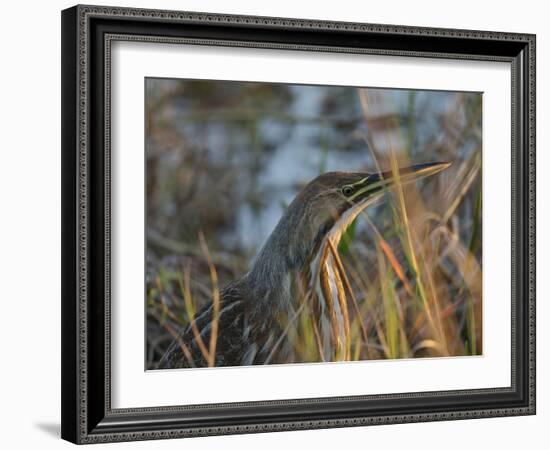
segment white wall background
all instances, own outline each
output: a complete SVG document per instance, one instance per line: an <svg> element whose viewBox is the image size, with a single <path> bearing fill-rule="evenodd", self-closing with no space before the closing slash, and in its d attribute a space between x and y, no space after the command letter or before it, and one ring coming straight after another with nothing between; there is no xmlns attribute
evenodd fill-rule
<svg viewBox="0 0 550 450"><path fill-rule="evenodd" d="M0 442L3 448L67 448L71 445L59 439L60 366L60 10L73 5L71 1L54 0L46 2L12 2L2 7L0 91L1 132L0 187L0 424ZM182 448L199 449L223 447L230 449L275 448L294 448L304 445L317 448L351 447L440 449L544 447L548 437L544 426L550 424L550 390L545 382L548 378L550 327L545 326L549 310L545 299L550 293L543 280L550 268L544 253L550 251L548 233L550 214L544 195L550 187L549 177L540 176L538 186L538 274L540 280L538 294L538 416L389 426L204 438L199 439L118 444L119 448ZM550 35L544 3L536 0L483 2L472 0L458 2L390 0L381 2L273 0L269 2L208 0L110 0L106 4L113 5L337 20L537 33L538 52L538 174L550 165L548 127L543 126L550 120L549 61Z"/></svg>

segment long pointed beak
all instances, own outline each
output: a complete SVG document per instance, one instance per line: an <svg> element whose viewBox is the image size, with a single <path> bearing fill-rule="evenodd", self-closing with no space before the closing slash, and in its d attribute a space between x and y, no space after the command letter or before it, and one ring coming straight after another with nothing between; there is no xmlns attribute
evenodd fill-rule
<svg viewBox="0 0 550 450"><path fill-rule="evenodd" d="M410 183L420 179L437 173L449 167L452 164L449 162L433 162L429 163L418 164L399 169L398 175L390 171L384 172L377 174L369 174L361 183L364 185L356 191L348 200L355 202L370 197L375 194L396 184L398 179L401 185Z"/></svg>
<svg viewBox="0 0 550 450"><path fill-rule="evenodd" d="M425 163L413 165L405 168L400 168L397 177L392 171L388 171L377 174L374 174L369 177L369 184L380 181L381 187L388 187L395 184L398 177L401 184L407 184L437 173L449 167L452 163L448 162L431 162L429 163Z"/></svg>

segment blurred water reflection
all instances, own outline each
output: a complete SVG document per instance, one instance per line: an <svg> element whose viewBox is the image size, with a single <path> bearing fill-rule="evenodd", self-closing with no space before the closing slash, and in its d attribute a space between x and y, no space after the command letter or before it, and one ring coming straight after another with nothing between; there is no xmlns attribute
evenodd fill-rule
<svg viewBox="0 0 550 450"><path fill-rule="evenodd" d="M232 82L147 79L148 133L147 141L149 205L148 226L174 239L195 242L198 228L213 233L207 237L220 249L245 255L249 258L257 252L279 219L283 208L289 203L303 184L322 172L336 170L375 170L376 166L366 138L370 133L374 145L384 147L389 140L400 151L408 151L415 162L449 159L448 151L439 147L442 117L457 104L477 102L480 95L450 92L370 89L378 108L369 128L364 118L356 88ZM476 141L464 143L452 153L452 160L467 159L475 149ZM193 182L197 185L193 195L199 197L199 204L181 193ZM391 127L384 133L376 133L376 127L384 125L389 119ZM206 222L212 218L221 220L212 231ZM204 210L228 209L220 215Z"/></svg>

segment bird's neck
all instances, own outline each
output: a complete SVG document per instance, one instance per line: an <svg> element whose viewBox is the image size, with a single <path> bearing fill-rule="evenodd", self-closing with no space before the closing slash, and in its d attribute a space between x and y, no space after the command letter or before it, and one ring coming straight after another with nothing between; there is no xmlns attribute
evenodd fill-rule
<svg viewBox="0 0 550 450"><path fill-rule="evenodd" d="M253 294L252 301L264 303L271 308L288 308L292 302L291 286L296 275L302 271L307 265L313 248L319 238L304 218L307 217L307 211L297 211L295 205L291 205L282 217L257 256L251 269L246 277L249 288Z"/></svg>
<svg viewBox="0 0 550 450"><path fill-rule="evenodd" d="M292 209L292 205L283 216L259 253L252 268L246 277L249 289L255 302L264 302L270 308L288 308L293 302L292 285L297 275L304 273L311 274L311 265L320 259L316 257L322 252L329 239L336 249L342 234L359 212L359 208L347 211L339 219L320 222L311 219L312 215L308 211ZM311 277L307 280L311 283Z"/></svg>

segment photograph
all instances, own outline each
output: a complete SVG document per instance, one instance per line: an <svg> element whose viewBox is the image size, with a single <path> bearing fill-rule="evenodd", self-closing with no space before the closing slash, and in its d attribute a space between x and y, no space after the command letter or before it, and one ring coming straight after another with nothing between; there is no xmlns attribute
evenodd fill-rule
<svg viewBox="0 0 550 450"><path fill-rule="evenodd" d="M130 6L115 0L116 6L63 4L57 29L49 20L45 37L54 29L61 63L60 79L39 93L58 97L39 104L59 106L60 114L40 114L51 121L37 121L41 136L58 130L60 159L38 150L59 167L43 172L57 183L57 238L42 241L61 245L60 264L40 264L35 285L44 286L42 268L59 271L60 309L35 298L40 311L20 316L42 322L55 333L60 358L41 352L57 368L41 371L54 380L61 398L53 410L63 440L77 444L136 442L208 437L236 448L272 448L310 446L332 448L346 441L385 446L389 438L405 447L439 448L441 442L463 449L469 443L520 449L528 436L536 436L545 418L538 413L536 298L536 123L538 34L547 33L541 13L498 15L487 5L463 6L437 20L441 7L424 8L399 0L403 7L316 4L315 10L296 1L286 11L279 2L270 10L255 2L248 10L226 2L206 7L178 4ZM43 192L14 170L28 167L28 151L12 151L23 158L7 174L27 183L34 200L17 204L30 214L5 221L28 231L21 240L6 232L17 248L18 259L5 259L22 274L8 298L15 305L29 280L27 247L42 219L34 210L48 204L35 198ZM23 322L13 319L7 342L17 351ZM9 109L28 126L28 105L16 95L19 107ZM47 366L19 351L28 361L22 366L30 375ZM20 367L22 361L8 357L10 367ZM17 132L19 146L29 132ZM24 54L35 54L39 40Z"/></svg>
<svg viewBox="0 0 550 450"><path fill-rule="evenodd" d="M146 317L144 366L149 370L306 363L342 363L420 358L477 357L483 354L482 241L482 120L482 92L396 89L361 86L312 85L260 82L146 77L145 82L145 214L144 297Z"/></svg>

